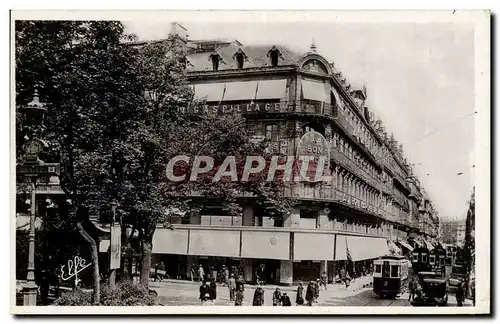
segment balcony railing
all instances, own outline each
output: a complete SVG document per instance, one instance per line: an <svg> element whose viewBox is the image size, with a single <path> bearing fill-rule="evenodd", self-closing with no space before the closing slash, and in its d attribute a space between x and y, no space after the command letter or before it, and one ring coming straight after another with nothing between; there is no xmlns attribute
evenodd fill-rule
<svg viewBox="0 0 500 324"><path fill-rule="evenodd" d="M355 161L349 158L346 154L339 150L339 148L332 145L330 150L331 154L331 158L343 167L350 171L375 189L377 190L381 190L381 184L380 180L369 173L359 164Z"/></svg>

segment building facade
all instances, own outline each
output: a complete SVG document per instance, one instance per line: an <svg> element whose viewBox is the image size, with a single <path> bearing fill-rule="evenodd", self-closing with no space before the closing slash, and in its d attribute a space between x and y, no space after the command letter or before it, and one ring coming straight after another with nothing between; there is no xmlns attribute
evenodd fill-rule
<svg viewBox="0 0 500 324"><path fill-rule="evenodd" d="M242 200L243 212L242 217L226 215L218 204L211 204L199 213L178 218L175 231L157 228L153 243L154 263L163 260L172 277L190 277L190 269L202 264L207 272L212 265L217 270L221 265L242 267L246 281L254 281L256 269L262 269L261 275L266 282L289 285L298 280L309 280L318 278L326 271L330 281L341 267L350 267L389 253L388 246L397 241L407 243L409 234L429 240L437 238L438 216L403 155L401 145L386 133L380 120L375 120L365 103L367 98L367 89L353 89L335 66L319 54L313 44L309 53L298 53L278 44L267 46L246 46L235 40L188 40L182 27L175 25L173 37L185 48L187 75L196 99L205 101L204 105L191 113L242 114L246 119L248 128L256 140L267 141L270 152L296 156L297 145L302 135L312 130L322 134L329 144L330 182L295 184L283 194L299 201L292 213L280 222L265 215L249 201ZM103 241L100 249L105 252L110 244Z"/></svg>
<svg viewBox="0 0 500 324"><path fill-rule="evenodd" d="M308 53L298 53L278 44L266 46L246 46L235 40L188 40L184 28L174 24L172 37L183 46L186 52L186 72L196 98L205 101L204 106L191 113L241 114L246 118L247 126L256 140L266 141L270 152L296 156L299 139L310 130L321 133L328 143L329 157L329 181L316 183L296 183L282 194L295 198L298 203L291 214L281 221L271 219L249 201L242 198L243 216L230 216L216 203L207 204L200 212L187 212L174 219L175 231L158 227L153 238L153 263L163 260L171 277L189 278L193 267L201 264L207 273L212 265L217 269L223 265L242 267L245 281L254 281L256 269L260 269L265 282L288 285L297 280L310 280L319 278L324 271L331 281L341 267L353 268L367 261L389 253L395 241L407 246L415 238L433 241L438 235L439 217L403 154L402 146L385 131L382 121L375 118L366 104L367 89L354 89L335 66L319 54L313 44ZM40 198L63 196L57 181L40 193ZM100 251L103 257L109 252L109 239L100 241Z"/></svg>

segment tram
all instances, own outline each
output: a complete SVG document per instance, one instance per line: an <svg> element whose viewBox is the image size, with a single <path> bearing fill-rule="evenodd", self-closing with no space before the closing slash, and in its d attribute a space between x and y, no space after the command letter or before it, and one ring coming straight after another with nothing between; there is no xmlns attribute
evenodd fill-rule
<svg viewBox="0 0 500 324"><path fill-rule="evenodd" d="M375 260L374 262L373 285L373 291L382 298L394 298L403 292L407 286L409 262L404 256L396 256L385 256Z"/></svg>

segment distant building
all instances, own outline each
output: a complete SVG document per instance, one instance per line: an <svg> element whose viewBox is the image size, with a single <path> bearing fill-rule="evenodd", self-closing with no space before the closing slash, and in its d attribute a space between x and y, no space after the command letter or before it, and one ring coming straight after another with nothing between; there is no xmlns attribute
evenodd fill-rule
<svg viewBox="0 0 500 324"><path fill-rule="evenodd" d="M442 221L441 237L443 242L447 244L453 244L463 246L465 242L466 230L466 224L465 220L466 219L462 220Z"/></svg>

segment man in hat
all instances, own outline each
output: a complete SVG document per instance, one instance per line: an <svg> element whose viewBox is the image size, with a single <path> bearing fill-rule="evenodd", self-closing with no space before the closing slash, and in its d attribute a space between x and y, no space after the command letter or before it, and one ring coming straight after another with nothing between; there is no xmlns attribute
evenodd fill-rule
<svg viewBox="0 0 500 324"><path fill-rule="evenodd" d="M230 301L234 301L235 299L236 285L236 281L234 277L234 274L231 274L230 277L228 284L229 289Z"/></svg>
<svg viewBox="0 0 500 324"><path fill-rule="evenodd" d="M200 299L202 307L204 305L206 305L210 298L210 289L207 282L203 280L202 284L199 289L200 295L199 299Z"/></svg>

